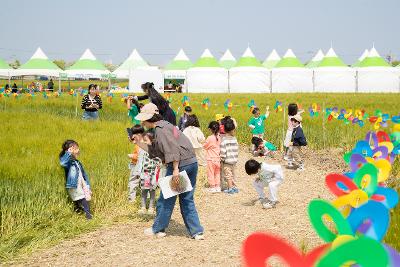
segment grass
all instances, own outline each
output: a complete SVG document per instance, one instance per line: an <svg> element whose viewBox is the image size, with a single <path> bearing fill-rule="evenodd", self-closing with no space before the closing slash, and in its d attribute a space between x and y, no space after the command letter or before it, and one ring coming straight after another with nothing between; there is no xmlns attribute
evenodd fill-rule
<svg viewBox="0 0 400 267"><path fill-rule="evenodd" d="M17 255L27 253L38 248L49 246L62 240L113 222L135 219L132 215L136 208L128 205L126 199L127 194L128 160L126 156L132 149L126 138L125 128L130 126L125 107L117 95L110 104L103 95L104 108L100 113L101 120L93 123L80 121L81 111L78 107L78 117L75 116L75 106L81 99L64 94L58 98L51 97L46 100L39 94L32 99L23 96L19 99L0 97L0 120L2 124L0 131L0 260L8 260ZM252 97L263 111L268 104L272 110L276 100L282 101L284 106L293 101L300 103L306 110L314 102L327 107L352 108L363 108L370 114L379 109L392 115L398 113L398 105L400 98L398 94L300 94L232 95L216 94L211 96L202 94L188 94L191 106L200 119L203 132L207 133L208 122L214 119L216 113L231 114L239 123L237 134L240 143L248 143L251 137L246 123L251 116L247 105ZM79 143L82 152L81 159L91 178L95 195L91 205L96 218L88 223L84 218L73 213L64 188L64 174L58 163L58 156L61 144L67 138L75 139ZM362 128L355 125L346 125L341 121L324 122L322 115L314 119L305 113L303 127L309 143L313 149L320 149L338 147L348 150L373 127L368 123ZM277 113L271 110L271 114L266 123L266 138L279 147L282 143L284 128L287 123L282 112ZM400 211L399 206L392 212L391 227L384 241L400 250ZM172 106L176 111L181 105L182 94L174 94ZM210 98L211 106L208 112L201 108L201 102L206 96ZM228 97L234 105L230 113L225 110L223 104ZM398 160L393 169L394 175L399 173ZM393 186L399 191L399 181L393 180Z"/></svg>

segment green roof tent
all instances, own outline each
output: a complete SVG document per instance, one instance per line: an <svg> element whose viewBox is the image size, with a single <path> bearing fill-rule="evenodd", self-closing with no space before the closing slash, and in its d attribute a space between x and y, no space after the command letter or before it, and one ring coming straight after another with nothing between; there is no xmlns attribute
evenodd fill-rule
<svg viewBox="0 0 400 267"><path fill-rule="evenodd" d="M319 49L315 56L312 59L306 66L308 68L314 68L318 66L323 59L324 57L324 55L321 49Z"/></svg>
<svg viewBox="0 0 400 267"><path fill-rule="evenodd" d="M297 58L291 49L288 49L283 58L279 62L272 70L272 76L271 81L272 87L271 92L276 93L308 92L313 92L313 72L310 68L305 68L303 64Z"/></svg>
<svg viewBox="0 0 400 267"><path fill-rule="evenodd" d="M219 62L220 65L226 69L229 69L235 66L237 62L233 55L232 54L228 48L220 59Z"/></svg>
<svg viewBox="0 0 400 267"><path fill-rule="evenodd" d="M262 65L260 62L254 55L250 48L248 47L245 51L242 56L238 61L235 66L236 67L262 67Z"/></svg>
<svg viewBox="0 0 400 267"><path fill-rule="evenodd" d="M331 92L338 93L349 92L347 93L355 92L356 84L356 70L347 66L336 54L332 47L331 47L317 67L313 69L314 73L314 91L319 92Z"/></svg>
<svg viewBox="0 0 400 267"><path fill-rule="evenodd" d="M24 64L20 66L20 68L14 71L14 75L21 76L39 76L39 75L55 77L59 77L59 73L63 71L55 64L51 61L47 57L39 46L31 58Z"/></svg>
<svg viewBox="0 0 400 267"><path fill-rule="evenodd" d="M274 68L281 59L281 58L275 49L273 49L273 50L266 59L263 63L263 66L267 68L267 69L271 69Z"/></svg>
<svg viewBox="0 0 400 267"><path fill-rule="evenodd" d="M183 49L180 49L178 53L172 61L165 67L164 74L164 79L186 79L186 72L189 68L193 66L193 64L190 60L185 53Z"/></svg>
<svg viewBox="0 0 400 267"><path fill-rule="evenodd" d="M85 51L78 61L77 61L70 67L65 71L68 77L77 78L102 78L107 77L110 73L104 65L98 60L96 58L90 50L86 49Z"/></svg>
<svg viewBox="0 0 400 267"><path fill-rule="evenodd" d="M295 55L291 49L288 49L283 58L279 61L275 67L276 68L303 68L304 66L298 59Z"/></svg>
<svg viewBox="0 0 400 267"><path fill-rule="evenodd" d="M137 68L148 67L149 65L141 56L136 49L134 49L129 56L113 73L114 75L115 73L116 78L123 79L129 79L129 73L133 70Z"/></svg>
<svg viewBox="0 0 400 267"><path fill-rule="evenodd" d="M368 56L362 61L357 69L358 83L358 92L376 93L380 93L399 92L399 76L398 69L392 67L381 57L374 47L369 51Z"/></svg>
<svg viewBox="0 0 400 267"><path fill-rule="evenodd" d="M206 49L201 56L194 65L193 67L187 70L187 89L189 93L228 93L228 70L220 66L220 65L208 49Z"/></svg>
<svg viewBox="0 0 400 267"><path fill-rule="evenodd" d="M197 68L201 68L206 67L206 68L213 67L221 67L220 65L211 53L209 49L205 49L205 50L201 56L194 65L193 67Z"/></svg>
<svg viewBox="0 0 400 267"><path fill-rule="evenodd" d="M231 93L266 93L270 92L270 71L263 66L254 55L249 46L245 51L242 56L234 67L229 70L229 87Z"/></svg>
<svg viewBox="0 0 400 267"><path fill-rule="evenodd" d="M369 51L369 52L367 57L363 60L360 62L358 67L362 68L367 67L390 67L390 66L379 54L374 47Z"/></svg>
<svg viewBox="0 0 400 267"><path fill-rule="evenodd" d="M13 70L9 65L9 64L2 59L0 59L0 76L3 77L8 77L12 75L11 73Z"/></svg>
<svg viewBox="0 0 400 267"><path fill-rule="evenodd" d="M331 47L327 53L316 67L320 68L323 67L347 67L347 65L338 57L333 49Z"/></svg>
<svg viewBox="0 0 400 267"><path fill-rule="evenodd" d="M353 67L359 67L359 66L361 62L362 61L368 56L369 52L368 48L367 50L366 48L363 53L359 58L352 66Z"/></svg>

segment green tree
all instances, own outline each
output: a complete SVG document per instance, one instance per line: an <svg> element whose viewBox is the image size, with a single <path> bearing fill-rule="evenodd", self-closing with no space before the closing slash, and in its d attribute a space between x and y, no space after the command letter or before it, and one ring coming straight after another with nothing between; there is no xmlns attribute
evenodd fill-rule
<svg viewBox="0 0 400 267"><path fill-rule="evenodd" d="M394 60L396 61L392 61L392 66L396 66L400 65L400 61L398 60Z"/></svg>
<svg viewBox="0 0 400 267"><path fill-rule="evenodd" d="M21 65L20 61L16 59L14 62L10 63L10 66L15 69L19 68Z"/></svg>
<svg viewBox="0 0 400 267"><path fill-rule="evenodd" d="M112 64L113 63L106 63L104 64L107 69L112 72L113 71L117 68L117 66Z"/></svg>
<svg viewBox="0 0 400 267"><path fill-rule="evenodd" d="M66 62L64 60L58 59L60 60L54 60L53 63L55 64L60 68L64 70L65 68Z"/></svg>

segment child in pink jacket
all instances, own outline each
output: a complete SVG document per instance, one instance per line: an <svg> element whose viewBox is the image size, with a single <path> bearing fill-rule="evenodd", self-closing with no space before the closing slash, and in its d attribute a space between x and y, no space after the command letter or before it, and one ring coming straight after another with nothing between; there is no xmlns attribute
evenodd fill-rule
<svg viewBox="0 0 400 267"><path fill-rule="evenodd" d="M219 134L220 127L218 122L213 121L209 124L208 128L211 134L206 140L203 146L206 152L207 168L207 175L210 188L209 191L211 193L216 193L221 192L220 181L220 148L221 138Z"/></svg>

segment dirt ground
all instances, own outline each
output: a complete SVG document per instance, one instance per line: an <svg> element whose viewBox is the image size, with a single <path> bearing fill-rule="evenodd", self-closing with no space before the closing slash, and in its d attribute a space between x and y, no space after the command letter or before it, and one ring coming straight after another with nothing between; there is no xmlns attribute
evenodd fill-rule
<svg viewBox="0 0 400 267"><path fill-rule="evenodd" d="M205 240L201 241L192 240L188 236L177 205L165 238L145 237L142 230L151 226L152 222L132 222L124 224L119 224L77 237L71 240L67 240L52 248L37 252L29 257L12 265L19 266L134 266L241 266L241 246L244 239L254 231L266 231L282 236L298 247L304 246L308 250L322 243L313 230L308 220L307 207L309 201L315 198L332 199L324 184L325 175L331 172L342 172L345 166L341 157L341 151L328 151L317 153L310 151L305 151L305 170L301 172L284 168L285 179L279 190L279 197L280 203L273 209L268 210L262 209L261 205L252 203L258 197L252 186L252 178L246 175L244 169L244 162L252 156L242 148L237 169L238 176L237 183L240 190L239 194L229 195L223 193L217 194L206 193L204 186L205 182L204 169L200 171L196 199L195 199L201 222L205 229ZM261 159L269 162L286 166L280 155L276 155L276 159Z"/></svg>

